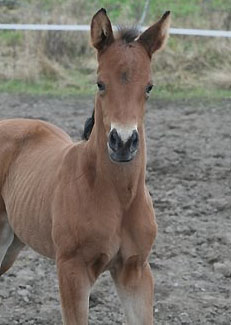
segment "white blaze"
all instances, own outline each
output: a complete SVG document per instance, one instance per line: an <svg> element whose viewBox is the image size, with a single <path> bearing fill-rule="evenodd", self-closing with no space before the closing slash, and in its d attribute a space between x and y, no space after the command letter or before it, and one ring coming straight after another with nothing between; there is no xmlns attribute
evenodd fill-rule
<svg viewBox="0 0 231 325"><path fill-rule="evenodd" d="M132 124L134 125L128 124L130 125L124 125L116 123L112 123L110 132L111 131L114 129L116 129L117 132L123 142L126 143L128 139L132 136L133 132L133 131L137 131L137 124Z"/></svg>

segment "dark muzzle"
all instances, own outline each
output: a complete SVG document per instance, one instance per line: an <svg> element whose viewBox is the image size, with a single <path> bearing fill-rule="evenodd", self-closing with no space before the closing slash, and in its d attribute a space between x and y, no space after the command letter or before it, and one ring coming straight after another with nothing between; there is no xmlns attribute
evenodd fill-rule
<svg viewBox="0 0 231 325"><path fill-rule="evenodd" d="M128 162L132 160L135 156L137 152L138 148L139 140L139 135L137 131L138 130L133 130L131 136L126 139L126 141L123 141L121 137L118 133L116 129L115 128L110 131L108 141L108 147L109 155L112 161L119 162Z"/></svg>

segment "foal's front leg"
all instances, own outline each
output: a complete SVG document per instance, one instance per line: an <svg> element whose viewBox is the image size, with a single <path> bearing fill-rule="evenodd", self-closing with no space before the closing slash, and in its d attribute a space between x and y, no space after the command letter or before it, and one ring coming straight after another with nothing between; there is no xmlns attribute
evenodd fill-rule
<svg viewBox="0 0 231 325"><path fill-rule="evenodd" d="M59 256L56 261L58 274L60 292L61 300L62 307L63 319L65 325L88 325L88 320L89 297L92 281L89 276L87 268L82 258L75 257L67 257Z"/></svg>
<svg viewBox="0 0 231 325"><path fill-rule="evenodd" d="M139 266L134 263L129 263L118 268L116 271L111 272L113 279L114 279L118 294L124 307L128 325L153 325L153 299L154 283L152 273L150 267L148 263L143 266Z"/></svg>

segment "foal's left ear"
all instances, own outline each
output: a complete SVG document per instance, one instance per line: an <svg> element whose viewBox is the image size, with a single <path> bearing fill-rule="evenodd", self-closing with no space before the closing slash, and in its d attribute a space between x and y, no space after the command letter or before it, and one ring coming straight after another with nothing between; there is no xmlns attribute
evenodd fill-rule
<svg viewBox="0 0 231 325"><path fill-rule="evenodd" d="M147 51L149 56L151 57L154 52L163 48L167 40L170 23L170 11L166 11L165 13L158 22L154 24L141 34L137 41L141 43L145 48Z"/></svg>
<svg viewBox="0 0 231 325"><path fill-rule="evenodd" d="M91 40L92 44L98 51L102 51L103 50L110 45L114 41L114 37L112 29L111 23L106 13L106 10L102 8L93 16L91 23Z"/></svg>

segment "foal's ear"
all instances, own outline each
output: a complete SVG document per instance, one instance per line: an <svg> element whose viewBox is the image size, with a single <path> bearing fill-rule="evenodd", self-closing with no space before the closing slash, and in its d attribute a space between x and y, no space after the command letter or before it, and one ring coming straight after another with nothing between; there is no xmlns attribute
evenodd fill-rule
<svg viewBox="0 0 231 325"><path fill-rule="evenodd" d="M166 11L159 21L158 22L154 24L141 34L139 38L138 37L138 42L139 42L144 46L147 51L149 56L151 57L154 52L163 48L167 40L170 23L170 11Z"/></svg>
<svg viewBox="0 0 231 325"><path fill-rule="evenodd" d="M93 16L91 23L91 40L92 44L98 51L102 51L103 50L107 47L114 41L114 37L112 29L111 23L106 13L106 10L102 8Z"/></svg>

